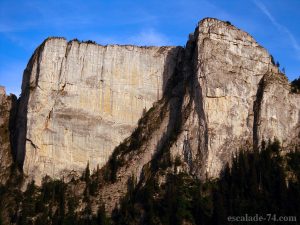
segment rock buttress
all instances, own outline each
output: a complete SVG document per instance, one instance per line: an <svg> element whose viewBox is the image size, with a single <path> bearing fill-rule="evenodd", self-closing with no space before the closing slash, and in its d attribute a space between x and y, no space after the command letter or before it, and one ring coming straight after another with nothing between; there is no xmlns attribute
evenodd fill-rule
<svg viewBox="0 0 300 225"><path fill-rule="evenodd" d="M127 137L129 136L143 112L151 107L153 103L161 98L167 81L174 69L178 47L143 47L110 45L112 46L101 46L89 43L80 43L76 41L69 42L61 38L49 38L36 51L30 61L24 73L19 113L18 160L23 166L24 173L35 180L39 184L43 176L47 175L58 178L71 171L83 171L89 161L90 169L102 166L106 163L114 148Z"/></svg>
<svg viewBox="0 0 300 225"><path fill-rule="evenodd" d="M159 168L166 167L173 171L172 165L178 158L184 163L179 169L192 174L203 180L218 177L221 170L241 148L250 148L254 145L259 146L262 140L278 138L286 146L299 140L299 105L300 95L290 94L290 86L287 80L271 62L271 56L248 34L225 22L210 18L201 21L187 44L178 57L176 69L170 80L167 91L161 100L142 118L136 131L115 150L111 158L103 170L104 175L113 173L113 179L99 190L100 200L105 203L109 212L117 205L119 200L126 192L127 182L130 177L135 177L141 186L149 174L158 173ZM134 149L132 143L139 143Z"/></svg>
<svg viewBox="0 0 300 225"><path fill-rule="evenodd" d="M223 21L208 18L201 21L188 42L186 48L163 47L101 46L73 41L68 43L63 39L48 39L37 50L24 73L21 102L19 109L19 128L18 155L20 159L25 158L23 171L38 182L47 174L57 178L69 171L83 171L88 161L92 169L106 164L102 171L107 171L113 168L113 182L101 188L101 199L108 204L108 211L112 209L125 192L128 178L133 175L139 180L143 180L149 168L156 169L158 160L167 157L169 162L178 157L185 163L182 168L202 179L217 177L222 168L241 147L259 146L262 140L277 138L286 146L299 141L299 95L290 93L290 87L287 80L272 63L270 54L256 42L250 35ZM142 113L143 117L130 137L126 139L132 131ZM146 114L141 112L149 110Z"/></svg>

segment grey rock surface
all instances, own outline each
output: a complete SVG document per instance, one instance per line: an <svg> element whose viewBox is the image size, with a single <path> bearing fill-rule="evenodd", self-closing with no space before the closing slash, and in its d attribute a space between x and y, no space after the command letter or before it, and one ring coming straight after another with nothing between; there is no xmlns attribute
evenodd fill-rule
<svg viewBox="0 0 300 225"><path fill-rule="evenodd" d="M263 48L248 34L227 23L214 19L208 18L201 21L187 44L186 48L177 61L177 71L172 78L176 80L169 88L163 98L151 111L139 126L141 137L146 136L138 150L130 151L130 145L134 141L134 137L125 140L124 146L129 146L129 153L118 153L115 159L125 163L116 171L116 181L105 186L98 192L110 212L126 192L127 179L132 176L136 177L140 182L147 178L151 167L160 160L166 163L170 152L170 159L173 164L178 156L184 164L179 169L193 174L203 180L218 177L222 169L242 147L251 149L260 146L263 140L273 140L277 138L285 148L292 148L294 144L299 143L300 109L300 95L290 93L290 85L285 77L271 61L271 55ZM149 133L148 125L153 123L160 123ZM159 119L155 118L158 114L162 115Z"/></svg>
<svg viewBox="0 0 300 225"><path fill-rule="evenodd" d="M259 146L262 140L278 138L285 145L290 144L299 133L299 128L300 96L291 94L288 81L271 62L271 55L263 48L248 34L227 23L211 18L201 21L194 34L195 38L196 50L194 60L194 68L196 79L194 83L195 96L199 96L192 111L193 115L185 126L190 144L195 163L193 170L199 177L217 177L222 168L241 147Z"/></svg>
<svg viewBox="0 0 300 225"><path fill-rule="evenodd" d="M17 160L23 167L24 173L39 184L42 178L46 175L58 178L76 171L82 172L89 161L90 168L94 169L98 166L106 172L109 168L109 160L115 147L119 146L113 157L119 164L115 171L116 180L103 186L99 192L99 201L105 202L108 211L112 210L121 197L126 193L127 179L133 175L140 181L146 178L151 166L169 154L171 162L179 157L184 163L181 169L193 174L201 179L214 178L218 176L222 168L241 147L257 147L265 140L277 138L287 149L299 142L300 95L290 93L290 85L285 77L272 62L270 54L248 34L227 23L209 17L201 21L185 47L165 47L103 46L88 43L68 42L62 38L47 39L34 53L24 73L21 98L18 113Z"/></svg>
<svg viewBox="0 0 300 225"><path fill-rule="evenodd" d="M143 47L110 45L112 46L102 46L90 43L80 43L76 41L69 42L61 38L49 38L36 51L32 57L24 73L20 105L18 127L20 127L18 139L18 160L23 166L25 174L34 179L39 184L43 176L60 177L71 171L81 172L89 163L91 169L102 166L106 163L114 148L132 132L143 112L150 108L152 104L162 97L165 83L173 72L178 50L176 47Z"/></svg>

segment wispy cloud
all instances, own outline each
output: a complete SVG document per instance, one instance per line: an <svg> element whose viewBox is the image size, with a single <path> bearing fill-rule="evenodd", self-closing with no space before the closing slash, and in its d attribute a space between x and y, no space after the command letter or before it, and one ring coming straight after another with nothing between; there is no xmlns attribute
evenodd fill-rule
<svg viewBox="0 0 300 225"><path fill-rule="evenodd" d="M21 37L17 34L19 33L11 32L3 32L2 36L6 38L12 43L20 47L24 50L30 53L40 44L41 44L40 40L34 37L29 38ZM1 30L0 32L1 34Z"/></svg>
<svg viewBox="0 0 300 225"><path fill-rule="evenodd" d="M33 20L29 21L25 21L17 22L13 20L5 21L7 20L0 20L0 33L13 32L21 32L31 28L39 26L42 23L39 21L35 21Z"/></svg>
<svg viewBox="0 0 300 225"><path fill-rule="evenodd" d="M300 58L300 46L294 35L292 33L288 28L278 22L275 18L263 3L257 0L254 0L255 5L259 8L262 13L266 15L273 25L280 31L286 34L290 41L293 47L297 53L298 57L299 60Z"/></svg>
<svg viewBox="0 0 300 225"><path fill-rule="evenodd" d="M159 46L170 45L170 42L167 37L163 34L159 32L152 28L148 29L146 29L135 35L128 38L128 42L132 44L140 45L155 46Z"/></svg>
<svg viewBox="0 0 300 225"><path fill-rule="evenodd" d="M26 25L20 26L16 26L5 24L0 24L0 33L12 32L24 30L27 26Z"/></svg>
<svg viewBox="0 0 300 225"><path fill-rule="evenodd" d="M109 34L105 35L99 32L86 33L77 38L81 40L93 40L97 42L98 44L105 45L115 44L126 45L126 44L142 46L167 46L172 45L172 41L164 34L160 32L153 28L148 28L144 29L139 30L141 31L128 33L125 34L121 32L116 34L109 35Z"/></svg>

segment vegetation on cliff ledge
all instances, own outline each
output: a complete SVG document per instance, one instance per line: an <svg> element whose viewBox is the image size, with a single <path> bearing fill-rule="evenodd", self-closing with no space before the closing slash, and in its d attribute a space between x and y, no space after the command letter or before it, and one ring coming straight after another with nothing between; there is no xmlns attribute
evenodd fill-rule
<svg viewBox="0 0 300 225"><path fill-rule="evenodd" d="M298 77L298 79L293 80L291 83L291 92L294 93L300 93L300 77Z"/></svg>

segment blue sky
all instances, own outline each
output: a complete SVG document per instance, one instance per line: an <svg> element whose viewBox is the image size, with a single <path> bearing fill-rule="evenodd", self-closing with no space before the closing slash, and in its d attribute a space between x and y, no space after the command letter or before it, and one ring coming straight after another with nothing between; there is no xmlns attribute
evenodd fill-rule
<svg viewBox="0 0 300 225"><path fill-rule="evenodd" d="M300 0L251 0L247 1L235 0L177 0L173 1L163 0L144 1L132 0L82 0L0 0L0 85L6 86L8 93L20 94L22 74L27 63L35 48L49 36L62 36L68 39L93 40L100 44L117 44L156 45L185 45L189 33L193 32L198 21L205 17L213 17L228 21L251 34L257 41L269 51L285 70L290 80L294 79L300 75Z"/></svg>

